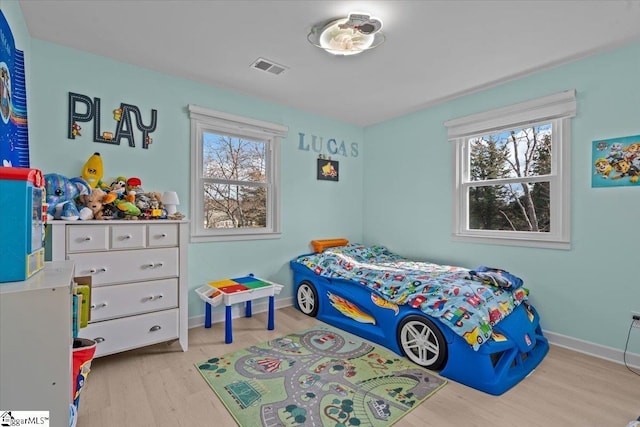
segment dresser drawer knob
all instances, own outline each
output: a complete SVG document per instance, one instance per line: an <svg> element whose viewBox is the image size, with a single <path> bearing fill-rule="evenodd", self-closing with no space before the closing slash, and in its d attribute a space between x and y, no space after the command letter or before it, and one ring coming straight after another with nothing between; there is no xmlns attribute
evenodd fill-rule
<svg viewBox="0 0 640 427"><path fill-rule="evenodd" d="M97 268L92 268L89 270L91 274L102 272L106 272L107 270L106 268L102 267L102 268L95 269Z"/></svg>
<svg viewBox="0 0 640 427"><path fill-rule="evenodd" d="M97 343L101 343L105 341L105 338L101 337L98 337L93 340Z"/></svg>
<svg viewBox="0 0 640 427"><path fill-rule="evenodd" d="M149 331L152 332L153 332L157 331L161 329L161 326L157 325L156 325L152 327L151 327Z"/></svg>
<svg viewBox="0 0 640 427"><path fill-rule="evenodd" d="M153 263L145 264L144 267L147 268L154 268L163 267L163 262L159 262L157 263Z"/></svg>
<svg viewBox="0 0 640 427"><path fill-rule="evenodd" d="M158 300L163 298L163 295L161 294L157 295L152 295L145 298L145 301L151 301Z"/></svg>
<svg viewBox="0 0 640 427"><path fill-rule="evenodd" d="M132 237L133 236L129 234L122 237L123 240L131 239Z"/></svg>
<svg viewBox="0 0 640 427"><path fill-rule="evenodd" d="M163 234L160 234L161 239L162 238L167 237L167 234L165 233L161 233Z"/></svg>
<svg viewBox="0 0 640 427"><path fill-rule="evenodd" d="M83 240L86 241L91 241L92 239L92 237L90 236L85 236Z"/></svg>
<svg viewBox="0 0 640 427"><path fill-rule="evenodd" d="M107 307L107 303L105 302L101 302L103 303L96 304L92 304L91 307L92 310L98 309L102 308Z"/></svg>

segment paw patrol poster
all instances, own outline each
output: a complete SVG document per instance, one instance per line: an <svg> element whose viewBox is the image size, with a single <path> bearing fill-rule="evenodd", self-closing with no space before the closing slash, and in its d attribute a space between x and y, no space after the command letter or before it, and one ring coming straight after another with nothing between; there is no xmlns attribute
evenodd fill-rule
<svg viewBox="0 0 640 427"><path fill-rule="evenodd" d="M593 141L592 152L592 187L636 186L640 188L640 135L601 140Z"/></svg>
<svg viewBox="0 0 640 427"><path fill-rule="evenodd" d="M24 63L24 53L20 50L16 49L13 35L4 15L0 10L0 140L0 156L1 166L29 167L29 157L27 115L27 102Z"/></svg>

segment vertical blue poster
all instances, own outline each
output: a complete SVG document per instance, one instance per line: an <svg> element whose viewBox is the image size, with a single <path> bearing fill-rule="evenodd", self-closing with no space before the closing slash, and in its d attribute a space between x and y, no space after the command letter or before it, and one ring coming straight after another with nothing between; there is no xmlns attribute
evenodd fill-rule
<svg viewBox="0 0 640 427"><path fill-rule="evenodd" d="M16 49L12 33L2 11L0 10L0 116L0 158L2 166L29 167L28 127L26 85L24 67L24 56L23 51Z"/></svg>

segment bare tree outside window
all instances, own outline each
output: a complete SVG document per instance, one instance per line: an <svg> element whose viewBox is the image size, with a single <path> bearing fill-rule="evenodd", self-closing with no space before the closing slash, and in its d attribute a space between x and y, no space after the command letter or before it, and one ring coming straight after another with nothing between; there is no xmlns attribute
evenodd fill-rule
<svg viewBox="0 0 640 427"><path fill-rule="evenodd" d="M266 163L268 144L263 141L256 141L229 135L222 135L210 133L203 133L203 166L204 192L204 227L210 229L237 228L263 228L267 226L267 192L269 188L266 173Z"/></svg>
<svg viewBox="0 0 640 427"><path fill-rule="evenodd" d="M469 228L477 230L506 230L513 231L550 232L550 184L548 176L551 172L552 125L548 124L511 130L469 139L470 160L468 180L474 184L468 188L469 208Z"/></svg>
<svg viewBox="0 0 640 427"><path fill-rule="evenodd" d="M288 134L288 126L209 109L192 104L188 105L191 128L191 164L190 179L191 189L190 212L192 218L190 222L190 241L194 243L249 240L279 239L281 235L280 170L280 140Z"/></svg>

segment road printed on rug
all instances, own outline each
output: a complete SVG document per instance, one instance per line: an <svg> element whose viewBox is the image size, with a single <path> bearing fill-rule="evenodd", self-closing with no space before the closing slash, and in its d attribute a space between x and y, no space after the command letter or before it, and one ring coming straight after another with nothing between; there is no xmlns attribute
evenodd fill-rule
<svg viewBox="0 0 640 427"><path fill-rule="evenodd" d="M195 365L241 426L259 424L266 427L303 425L328 427L359 426L390 426L446 384L446 380L383 348L377 347L349 333L327 326L321 326L279 338L219 357L215 357Z"/></svg>

